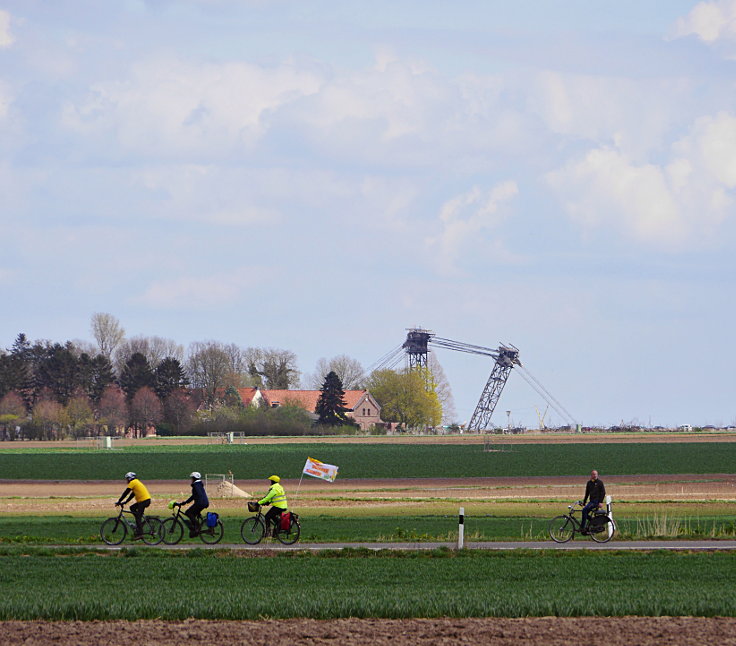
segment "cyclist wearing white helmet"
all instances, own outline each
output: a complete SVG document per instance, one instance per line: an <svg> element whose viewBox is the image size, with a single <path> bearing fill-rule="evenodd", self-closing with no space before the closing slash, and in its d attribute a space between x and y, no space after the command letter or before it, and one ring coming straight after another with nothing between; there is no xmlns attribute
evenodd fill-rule
<svg viewBox="0 0 736 646"><path fill-rule="evenodd" d="M136 532L133 539L137 540L142 538L142 518L145 510L151 503L151 496L144 484L139 480L134 472L127 472L124 477L128 486L121 495L115 505L118 506L127 504L134 496L137 502L130 506L130 511L134 514L136 525Z"/></svg>
<svg viewBox="0 0 736 646"><path fill-rule="evenodd" d="M178 506L182 506L192 502L191 506L183 512L190 520L184 522L188 524L190 530L189 534L191 538L197 536L200 528L199 523L200 513L205 509L209 507L209 502L200 473L195 471L190 474L192 493L188 499L179 503L174 503Z"/></svg>

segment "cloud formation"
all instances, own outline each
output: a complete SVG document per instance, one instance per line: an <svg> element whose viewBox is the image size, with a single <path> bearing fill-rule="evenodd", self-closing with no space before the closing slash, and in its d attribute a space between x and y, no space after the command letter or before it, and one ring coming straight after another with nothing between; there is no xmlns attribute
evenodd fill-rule
<svg viewBox="0 0 736 646"><path fill-rule="evenodd" d="M509 180L485 190L477 186L466 192L456 196L444 203L439 213L440 231L438 235L427 239L427 244L436 254L441 274L457 274L460 255L470 247L476 248L480 244L487 256L500 256L503 261L509 260L509 253L504 251L498 240L493 240L490 235L508 215L508 203L518 195L518 187L514 181Z"/></svg>
<svg viewBox="0 0 736 646"><path fill-rule="evenodd" d="M265 276L264 272L251 268L242 267L228 272L219 272L204 276L188 275L167 279L153 280L138 300L144 305L159 310L175 309L209 311L213 307L220 307L240 301L241 297L247 292L254 294L260 282Z"/></svg>
<svg viewBox="0 0 736 646"><path fill-rule="evenodd" d="M187 154L213 155L219 157L248 149L266 130L269 113L298 97L316 92L321 81L312 73L284 64L270 69L246 62L212 63L187 63L174 59L160 59L134 65L128 80L95 82L85 100L75 104L69 102L64 111L64 124L77 133L91 136L112 135L123 150L152 157Z"/></svg>
<svg viewBox="0 0 736 646"><path fill-rule="evenodd" d="M10 28L11 17L8 11L0 9L0 49L5 48L9 48L15 41L15 40Z"/></svg>
<svg viewBox="0 0 736 646"><path fill-rule="evenodd" d="M700 2L685 16L677 20L674 30L676 37L694 35L707 43L712 44L720 40L736 40L736 0L719 0L708 2Z"/></svg>
<svg viewBox="0 0 736 646"><path fill-rule="evenodd" d="M709 243L720 224L728 217L733 217L733 189L736 185L736 116L724 112L698 119L687 134L671 146L669 157L659 163L636 163L616 147L598 147L547 175L547 182L558 194L570 216L588 230L603 228L621 232L634 241L673 250L678 250Z"/></svg>

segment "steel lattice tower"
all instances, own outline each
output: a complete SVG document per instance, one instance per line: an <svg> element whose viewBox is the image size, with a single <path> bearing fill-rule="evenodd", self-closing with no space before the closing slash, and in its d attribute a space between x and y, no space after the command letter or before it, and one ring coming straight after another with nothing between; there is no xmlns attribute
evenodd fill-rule
<svg viewBox="0 0 736 646"><path fill-rule="evenodd" d="M501 394L511 371L515 365L520 365L518 349L500 346L494 367L477 404L468 426L468 430L474 430L478 431L490 428L490 421Z"/></svg>
<svg viewBox="0 0 736 646"><path fill-rule="evenodd" d="M406 341L402 345L406 353L407 359L407 366L409 370L420 368L427 368L428 364L428 343L433 335L432 331L416 328L408 330Z"/></svg>

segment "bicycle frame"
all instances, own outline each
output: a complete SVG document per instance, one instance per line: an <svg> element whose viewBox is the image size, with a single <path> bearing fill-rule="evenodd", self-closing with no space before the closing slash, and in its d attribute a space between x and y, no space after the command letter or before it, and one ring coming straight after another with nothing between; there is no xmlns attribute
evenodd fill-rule
<svg viewBox="0 0 736 646"><path fill-rule="evenodd" d="M122 522L126 524L132 531L137 531L137 527L135 521L135 513L128 509L125 509L122 503L117 518L118 523ZM127 515L133 516L133 521L125 517L124 514L129 514ZM141 517L141 524L145 520L146 516L144 513ZM115 527L117 528L117 523Z"/></svg>
<svg viewBox="0 0 736 646"><path fill-rule="evenodd" d="M172 515L177 521L182 522L186 527L186 522L180 517L185 516L188 521L190 517L183 513L181 506L177 505L176 508L176 512ZM196 531L200 531L204 520L201 513L196 517L195 521L197 524Z"/></svg>
<svg viewBox="0 0 736 646"><path fill-rule="evenodd" d="M572 505L568 506L569 512L563 515L572 521L574 526L573 529L575 533L581 533L582 529L582 525L581 524L582 518L579 520L573 515L577 512L582 512L582 507L577 508L577 503Z"/></svg>

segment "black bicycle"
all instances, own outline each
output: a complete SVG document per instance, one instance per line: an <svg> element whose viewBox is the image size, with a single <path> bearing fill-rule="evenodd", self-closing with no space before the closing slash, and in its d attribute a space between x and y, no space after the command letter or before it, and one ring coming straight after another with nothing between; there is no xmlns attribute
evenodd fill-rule
<svg viewBox="0 0 736 646"><path fill-rule="evenodd" d="M248 502L248 510L257 514L247 518L242 522L240 530L241 536L245 543L252 545L260 543L267 534L267 529L265 517L261 512L261 506L256 502ZM277 517L273 519L271 535L284 545L290 545L296 543L299 539L301 530L298 516L292 512L283 512L289 514L289 518L288 529L282 529L281 518Z"/></svg>
<svg viewBox="0 0 736 646"><path fill-rule="evenodd" d="M175 505L176 509L172 516L163 521L163 542L168 545L174 545L179 543L183 539L185 528L185 523L181 520L182 513L180 505ZM195 522L195 532L204 543L211 544L216 544L221 540L224 534L224 527L222 523L218 518L214 526L208 526L205 519L200 515Z"/></svg>
<svg viewBox="0 0 736 646"><path fill-rule="evenodd" d="M584 532L579 521L574 514L582 511L583 505L582 501L578 501L568 506L568 514L557 516L549 522L549 534L553 541L560 543L565 543L571 540L576 533L589 536L594 542L605 543L611 540L615 531L615 525L605 510L596 510L590 514L588 524Z"/></svg>
<svg viewBox="0 0 736 646"><path fill-rule="evenodd" d="M124 509L124 504L121 504L119 514L115 517L111 517L102 522L100 529L100 536L104 543L108 545L118 545L124 541L129 530L135 535L137 531L135 520L135 515L132 511ZM164 533L162 521L158 518L144 515L141 520L142 536L142 541L148 545L158 545L163 539ZM133 516L132 520L125 515Z"/></svg>

